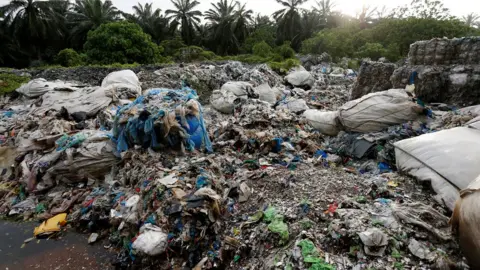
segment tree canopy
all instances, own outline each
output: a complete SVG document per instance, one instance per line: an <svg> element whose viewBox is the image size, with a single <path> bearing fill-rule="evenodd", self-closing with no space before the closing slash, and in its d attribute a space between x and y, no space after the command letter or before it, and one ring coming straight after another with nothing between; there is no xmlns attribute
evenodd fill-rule
<svg viewBox="0 0 480 270"><path fill-rule="evenodd" d="M203 14L200 10L200 0L169 0L173 5L172 9L162 10L154 7L154 3L132 4L132 14L117 9L111 0L12 0L0 8L0 66L23 67L35 64L57 64L70 65L80 63L79 59L102 63L130 63L134 62L145 63L162 60L179 61L197 59L211 59L215 52L219 59L227 57L245 60L286 59L284 55L292 55L292 49L298 53L329 53L335 58L346 57L366 57L377 58L380 54L393 61L406 56L410 44L418 40L440 37L458 37L472 35L479 35L480 15L472 13L456 19L440 0L412 0L410 5L389 10L384 7L365 6L354 16L347 15L338 10L335 0L270 0L278 9L272 14L257 14L250 3L233 0L216 0ZM132 40L146 46L146 54ZM305 9L307 3L315 8ZM114 39L109 34L118 39L113 46ZM119 49L126 50L120 55ZM127 38L126 33L133 35Z"/></svg>

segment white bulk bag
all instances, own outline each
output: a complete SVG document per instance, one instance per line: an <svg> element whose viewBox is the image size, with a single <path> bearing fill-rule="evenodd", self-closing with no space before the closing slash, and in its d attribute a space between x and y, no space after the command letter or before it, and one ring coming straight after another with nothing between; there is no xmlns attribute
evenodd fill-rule
<svg viewBox="0 0 480 270"><path fill-rule="evenodd" d="M422 107L411 101L411 99L403 89L393 89L369 94L359 99L351 101L343 105L339 111L339 119L341 123L346 131L367 133L380 131L390 126L400 124L417 119L423 110Z"/></svg>
<svg viewBox="0 0 480 270"><path fill-rule="evenodd" d="M303 115L311 126L323 134L331 136L336 136L340 132L341 128L338 124L338 111L328 111L310 110L306 110Z"/></svg>
<svg viewBox="0 0 480 270"><path fill-rule="evenodd" d="M102 88L105 88L109 90L113 90L118 96L125 95L129 98L132 97L139 97L142 93L142 89L138 78L136 74L131 70L120 70L122 71L113 72L107 75L102 82Z"/></svg>

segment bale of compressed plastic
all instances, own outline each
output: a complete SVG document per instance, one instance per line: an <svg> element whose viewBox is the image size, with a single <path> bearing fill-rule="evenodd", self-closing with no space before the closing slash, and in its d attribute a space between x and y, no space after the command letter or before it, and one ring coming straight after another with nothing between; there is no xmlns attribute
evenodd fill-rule
<svg viewBox="0 0 480 270"><path fill-rule="evenodd" d="M368 61L364 61L361 66L359 72L357 79L351 91L350 99L355 99L360 98L365 95L371 93L388 90L392 88L392 84L390 78L395 70L395 64L389 63L385 63Z"/></svg>

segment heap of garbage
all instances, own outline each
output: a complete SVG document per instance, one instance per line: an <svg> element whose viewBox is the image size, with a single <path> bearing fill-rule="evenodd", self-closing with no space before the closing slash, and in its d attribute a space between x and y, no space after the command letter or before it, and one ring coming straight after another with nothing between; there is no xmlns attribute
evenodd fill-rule
<svg viewBox="0 0 480 270"><path fill-rule="evenodd" d="M0 195L0 214L9 219L42 221L32 232L34 237L52 237L73 228L90 234L89 243L102 242L105 248L118 254L111 260L118 268L160 266L164 269L393 269L462 266L466 264L449 227L448 220L460 189L465 189L480 173L475 165L480 159L478 148L480 110L477 106L462 109L444 104L424 104L411 88L374 92L348 102L349 93L356 79L355 72L322 63L308 70L298 67L282 77L265 66L247 66L235 62L214 66L171 66L153 72L124 70L108 74L99 86L70 81L49 81L37 78L16 90L21 96L15 99L5 97L1 100ZM196 83L211 80L212 70L223 70L230 75L217 79L207 98L200 98L195 88ZM406 174L430 183L434 193L428 191ZM174 89L164 88L172 81L168 74L178 72ZM196 74L194 79L181 76L182 72ZM451 160L464 160L460 165Z"/></svg>

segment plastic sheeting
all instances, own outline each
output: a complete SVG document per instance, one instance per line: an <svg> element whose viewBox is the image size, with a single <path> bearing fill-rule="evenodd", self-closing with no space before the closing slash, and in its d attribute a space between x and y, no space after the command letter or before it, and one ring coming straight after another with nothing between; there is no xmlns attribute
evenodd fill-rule
<svg viewBox="0 0 480 270"><path fill-rule="evenodd" d="M339 111L339 119L346 131L367 133L380 131L390 126L400 124L418 119L420 115L423 111L422 107L413 102L406 92L401 89L391 89L391 90L374 93L369 94L359 99L348 102L341 107Z"/></svg>
<svg viewBox="0 0 480 270"><path fill-rule="evenodd" d="M147 223L147 224L143 225L140 230L140 234L135 240L132 245L132 248L143 253L148 255L153 256L159 255L165 251L168 245L168 235L163 232L161 228L151 224Z"/></svg>
<svg viewBox="0 0 480 270"><path fill-rule="evenodd" d="M85 112L89 116L94 116L101 110L107 107L112 101L111 96L108 96L104 88L98 87L89 87L74 91L50 91L43 95L41 106L32 108L32 113L39 115L44 115L47 111L52 110L60 111L62 107L65 107L70 114L78 112Z"/></svg>
<svg viewBox="0 0 480 270"><path fill-rule="evenodd" d="M47 93L47 92L56 90L61 91L77 91L81 89L81 87L77 85L73 82L66 82L58 80L56 81L48 81L42 78L37 78L39 79L34 79L23 85L19 87L16 91L20 93L29 98L36 98L41 96Z"/></svg>
<svg viewBox="0 0 480 270"><path fill-rule="evenodd" d="M436 198L440 203L444 203L450 210L454 209L455 202L459 194L459 190L464 189L480 174L480 134L480 130L466 127L460 127L423 135L418 137L400 141L394 144L395 148L396 162L399 170L417 178L421 181L426 181L431 182L432 187L437 194Z"/></svg>
<svg viewBox="0 0 480 270"><path fill-rule="evenodd" d="M119 96L125 98L136 98L142 94L142 89L138 78L134 72L130 70L123 70L119 71L113 72L106 76L102 82L101 87L106 89L107 91L112 90Z"/></svg>
<svg viewBox="0 0 480 270"><path fill-rule="evenodd" d="M117 144L117 151L123 152L136 145L148 148L158 149L162 147L173 147L181 145L185 147L189 150L198 149L205 149L209 152L213 151L203 117L203 109L200 103L197 101L198 97L195 90L185 86L180 90L160 89L152 89L144 96L138 97L134 102L119 109L114 121L113 139Z"/></svg>
<svg viewBox="0 0 480 270"><path fill-rule="evenodd" d="M47 178L55 179L67 183L74 183L82 181L88 178L100 178L110 172L111 168L117 161L115 154L115 145L106 136L103 141L91 142L85 142L75 151L67 151L67 156L66 160L59 162L47 170L47 174L44 176L44 180Z"/></svg>

